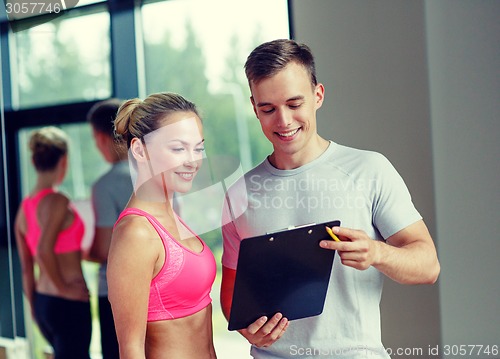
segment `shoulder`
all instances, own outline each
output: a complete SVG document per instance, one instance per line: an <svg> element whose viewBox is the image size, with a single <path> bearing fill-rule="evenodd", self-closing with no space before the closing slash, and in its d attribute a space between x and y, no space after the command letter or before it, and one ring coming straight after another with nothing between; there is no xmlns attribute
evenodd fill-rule
<svg viewBox="0 0 500 359"><path fill-rule="evenodd" d="M114 177L119 176L120 176L124 173L128 173L128 163L125 161L120 161L122 162L111 163L108 169L95 181L94 185L109 181L111 181Z"/></svg>
<svg viewBox="0 0 500 359"><path fill-rule="evenodd" d="M132 189L132 184L130 174L127 163L118 163L113 165L109 170L98 178L94 183L92 187L94 192L100 193L117 191L119 189L121 190L124 185L128 186Z"/></svg>
<svg viewBox="0 0 500 359"><path fill-rule="evenodd" d="M330 159L337 159L345 161L358 161L370 163L373 162L387 161L387 158L381 153L373 150L361 149L333 143L334 147L330 155Z"/></svg>
<svg viewBox="0 0 500 359"><path fill-rule="evenodd" d="M54 224L62 222L65 218L67 214L70 210L69 207L70 201L68 197L62 193L58 192L54 192L46 195L40 201L36 209L36 212L40 226L44 228L48 228Z"/></svg>
<svg viewBox="0 0 500 359"><path fill-rule="evenodd" d="M62 210L62 208L66 209L69 203L70 202L68 197L64 194L60 192L55 192L47 194L44 198L42 198L39 204L39 207L41 211L50 210L61 208Z"/></svg>
<svg viewBox="0 0 500 359"><path fill-rule="evenodd" d="M267 168L269 164L267 158L265 160L253 168L246 172L242 178L248 183L250 183L266 178L271 175L271 174Z"/></svg>
<svg viewBox="0 0 500 359"><path fill-rule="evenodd" d="M337 144L334 143L335 148L330 154L327 163L340 169L344 172L350 174L362 174L370 176L374 176L388 169L392 168L392 165L386 156L381 153L371 150L360 149Z"/></svg>
<svg viewBox="0 0 500 359"><path fill-rule="evenodd" d="M112 168L111 168L103 174L94 182L93 187L94 189L98 188L97 189L101 188L106 187L109 185L112 175L111 170L112 172Z"/></svg>
<svg viewBox="0 0 500 359"><path fill-rule="evenodd" d="M139 215L131 214L120 219L114 226L112 234L112 245L121 247L125 246L131 248L134 250L142 251L150 247L151 242L161 244L161 241L158 234L147 218Z"/></svg>
<svg viewBox="0 0 500 359"><path fill-rule="evenodd" d="M117 222L113 230L108 260L108 268L118 262L121 263L137 263L137 265L152 265L158 258L163 248L161 240L147 218L136 215L128 215Z"/></svg>
<svg viewBox="0 0 500 359"><path fill-rule="evenodd" d="M112 164L112 166L110 170L106 173L107 177L107 178L114 179L119 178L123 178L125 177L130 178L130 170L128 160L123 160L125 161L120 161Z"/></svg>
<svg viewBox="0 0 500 359"><path fill-rule="evenodd" d="M253 167L245 172L241 174L240 179L244 179L243 178L247 179L253 175L267 173L266 167L268 163L268 161L267 156L265 159L258 164Z"/></svg>
<svg viewBox="0 0 500 359"><path fill-rule="evenodd" d="M241 172L239 176L234 176L234 181L230 182L228 186L228 190L227 192L236 194L247 186L245 185L252 182L250 181L255 181L255 176L260 177L267 173L264 162L267 160L265 160L258 165L246 172L245 173ZM224 182L228 185L227 181Z"/></svg>
<svg viewBox="0 0 500 359"><path fill-rule="evenodd" d="M140 238L144 238L149 237L156 232L152 226L147 218L140 215L130 214L123 217L118 221L116 223L113 232L113 237L119 236L121 237Z"/></svg>
<svg viewBox="0 0 500 359"><path fill-rule="evenodd" d="M26 221L26 217L23 209L21 204L18 209L16 215L14 222L15 230L20 232L21 233L27 232L26 231L27 224Z"/></svg>

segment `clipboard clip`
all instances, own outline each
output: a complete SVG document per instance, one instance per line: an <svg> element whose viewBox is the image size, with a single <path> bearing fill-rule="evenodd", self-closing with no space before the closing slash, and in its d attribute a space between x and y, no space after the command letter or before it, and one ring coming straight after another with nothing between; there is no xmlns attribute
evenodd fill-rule
<svg viewBox="0 0 500 359"><path fill-rule="evenodd" d="M296 226L292 225L285 228L280 229L265 233L268 235L284 231L288 230L292 230L315 225L317 224L314 221L313 223L309 223Z"/></svg>

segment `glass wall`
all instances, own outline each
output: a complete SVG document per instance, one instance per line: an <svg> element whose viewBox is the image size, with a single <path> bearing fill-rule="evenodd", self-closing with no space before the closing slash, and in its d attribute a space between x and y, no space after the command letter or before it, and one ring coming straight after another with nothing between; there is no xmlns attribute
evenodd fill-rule
<svg viewBox="0 0 500 359"><path fill-rule="evenodd" d="M14 33L11 37L12 41L11 54L15 60L11 64L13 104L20 108L38 107L42 106L99 99L110 97L112 92L110 73L110 30L109 15L106 11L97 13L60 17L54 20L26 30Z"/></svg>
<svg viewBox="0 0 500 359"><path fill-rule="evenodd" d="M224 184L230 176L247 170L259 163L271 152L271 145L262 134L250 102L250 94L243 67L248 55L258 44L272 39L289 37L287 1L269 0L238 1L230 0L172 0L148 3L143 6L141 12L145 90L146 94L161 91L171 91L181 93L196 103L202 111L207 161L212 173L216 173L212 188L219 186L219 194L224 191ZM222 249L220 229L214 227L219 221L222 196L214 195L213 204L209 193L201 191L187 194L189 200L185 200L182 215L212 248L219 264ZM219 303L220 271L213 288L214 312L213 318L215 343L219 358L249 358L248 347L245 340L236 333L229 333ZM190 208L192 203L203 203L205 216L200 221L199 208ZM210 232L205 228L216 228Z"/></svg>
<svg viewBox="0 0 500 359"><path fill-rule="evenodd" d="M218 154L230 154L239 158L245 171L262 160L265 155L269 153L270 145L259 136L260 127L255 118L249 99L250 95L243 68L246 57L255 46L267 40L289 37L287 6L286 1L255 0L251 1L217 0L210 1L198 0L174 0L147 4L142 7L145 87L147 93L167 90L180 93L193 100L203 111L205 122L204 126L207 138L212 140L206 143L207 153ZM221 133L233 134L222 139L215 135Z"/></svg>
<svg viewBox="0 0 500 359"><path fill-rule="evenodd" d="M213 169L228 166L224 173L247 170L264 159L272 148L261 132L250 103L248 86L244 74L243 65L249 52L261 42L277 38L289 38L288 5L286 0L185 0L151 1L118 0L104 1L80 0L77 7L52 20L18 31L12 31L4 13L0 18L2 25L1 42L4 82L0 85L6 109L5 120L5 186L9 186L9 198L2 198L3 210L11 215L0 217L2 252L8 242L6 225L12 218L22 197L33 188L34 174L30 161L27 143L31 131L41 126L56 124L70 135L69 172L60 189L68 194L83 215L87 228L93 228L93 216L89 200L92 183L108 168L95 147L85 116L87 111L96 101L111 97L144 97L152 92L167 91L178 92L195 102L202 112L207 157ZM7 254L1 256L2 271L6 262L13 268L14 303L24 320L12 336L27 336L30 342L30 358L42 358L46 344L33 323L21 300L20 270L15 246L12 253L13 263L3 260L9 258ZM238 334L228 330L218 303L220 278L219 274L213 290L215 343L219 358L249 358L247 342ZM216 228L203 234L220 263L221 245L220 230ZM85 271L92 294L96 294L97 266L86 262ZM100 358L98 321L94 318L92 358ZM11 287L2 275L0 299L2 313L11 301L3 289ZM9 333L1 328L7 320L0 312L0 337ZM93 233L87 230L85 242L89 246Z"/></svg>

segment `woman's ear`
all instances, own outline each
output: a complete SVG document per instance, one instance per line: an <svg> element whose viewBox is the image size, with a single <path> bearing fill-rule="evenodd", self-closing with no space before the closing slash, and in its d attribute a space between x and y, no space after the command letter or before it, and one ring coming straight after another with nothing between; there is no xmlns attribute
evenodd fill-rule
<svg viewBox="0 0 500 359"><path fill-rule="evenodd" d="M62 169L66 170L68 165L68 156L69 155L65 154L64 155L60 157L59 164L58 164Z"/></svg>
<svg viewBox="0 0 500 359"><path fill-rule="evenodd" d="M145 146L139 138L133 138L130 145L130 150L134 158L137 162L144 162L148 160L149 160L147 153L145 149Z"/></svg>
<svg viewBox="0 0 500 359"><path fill-rule="evenodd" d="M66 153L60 158L56 168L58 179L57 179L59 183L62 183L66 175L68 166L68 154Z"/></svg>

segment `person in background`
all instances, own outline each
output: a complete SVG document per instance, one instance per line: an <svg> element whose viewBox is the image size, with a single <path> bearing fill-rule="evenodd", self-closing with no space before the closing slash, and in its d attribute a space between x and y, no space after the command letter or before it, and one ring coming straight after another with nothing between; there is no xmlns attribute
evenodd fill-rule
<svg viewBox="0 0 500 359"><path fill-rule="evenodd" d="M128 164L127 151L117 144L114 134L114 120L122 101L114 98L99 102L92 106L87 115L87 121L90 123L95 144L105 161L111 164L111 168L92 185L92 207L94 211L95 224L93 241L87 258L100 263L98 285L98 301L101 344L103 359L119 359L119 352L111 306L108 299L108 292L106 276L107 261L113 226L121 212L125 207L133 191Z"/></svg>
<svg viewBox="0 0 500 359"><path fill-rule="evenodd" d="M381 341L379 306L384 275L402 284L430 284L437 280L440 268L434 243L422 218L414 206L404 181L387 159L379 153L350 148L318 135L316 116L325 99L325 87L317 81L313 54L308 46L289 39L280 39L265 43L255 48L247 58L245 69L251 93L251 102L264 134L273 146L273 151L260 165L249 171L234 188L246 187L246 191L228 191L223 217L223 274L221 288L221 303L225 316L229 317L232 301L240 242L244 239L294 225L341 220L342 227L334 227L333 231L342 242L327 240L319 242L322 248L336 252L323 312L318 316L292 321L277 313L269 318L264 316L240 332L252 345L251 353L254 358L334 357L339 358L389 358ZM230 208L248 208L239 216L232 216ZM273 203L287 203L278 207ZM305 208L304 203L313 204Z"/></svg>
<svg viewBox="0 0 500 359"><path fill-rule="evenodd" d="M68 139L63 131L55 127L44 127L31 134L29 145L32 155L32 161L37 174L36 183L29 195L24 198L17 212L15 220L15 236L21 263L24 293L30 305L32 312L41 332L53 348L55 359L90 359L89 350L91 338L91 314L88 289L84 278L81 264L82 256L81 246L84 233L84 223L66 195L58 191L57 187L65 178L68 162Z"/></svg>
<svg viewBox="0 0 500 359"><path fill-rule="evenodd" d="M211 291L216 271L215 259L210 249L173 210L174 193L184 193L190 190L203 158L204 146L202 123L195 105L178 94L170 93L159 93L148 96L145 100L133 99L127 101L121 106L115 121L115 131L127 145L133 175L134 193L114 227L108 261L107 275L110 299L114 316L120 351L120 359L137 359L144 358L207 359L216 358L213 342ZM204 208L200 205L200 217Z"/></svg>

